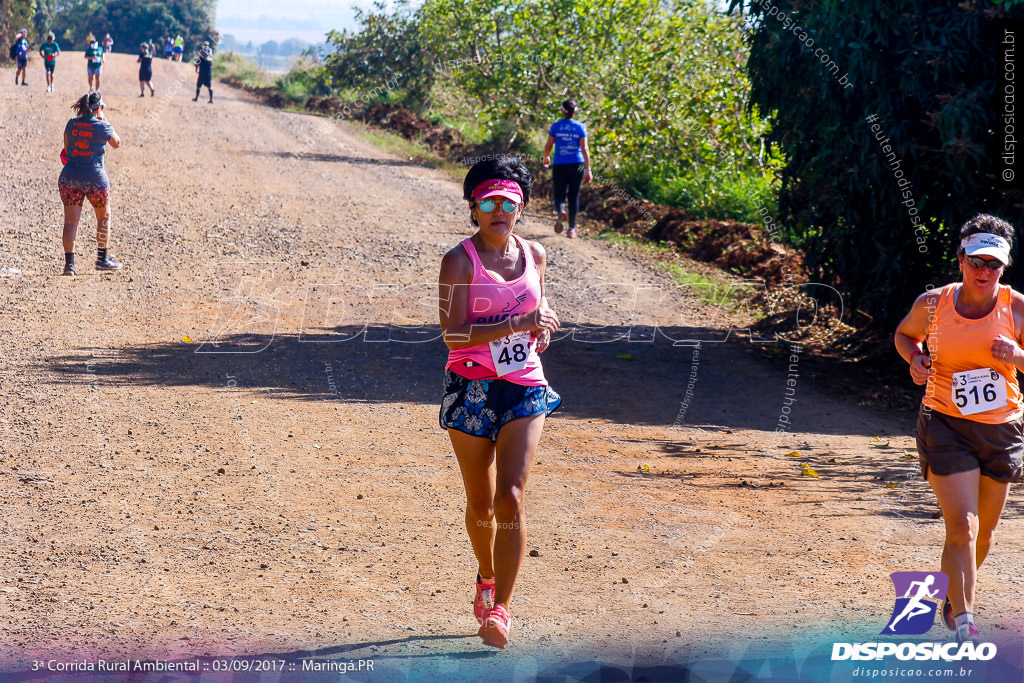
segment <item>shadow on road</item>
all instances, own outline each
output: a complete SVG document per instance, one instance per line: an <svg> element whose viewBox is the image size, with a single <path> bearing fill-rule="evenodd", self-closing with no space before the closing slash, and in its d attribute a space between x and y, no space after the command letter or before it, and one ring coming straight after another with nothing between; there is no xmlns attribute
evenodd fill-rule
<svg viewBox="0 0 1024 683"><path fill-rule="evenodd" d="M748 356L749 344L740 344L720 330L676 327L638 335L636 329L612 326L559 331L559 337L542 356L549 381L565 399L560 412L576 417L639 425L712 426L775 431L784 414L791 431L831 434L878 434L869 412L844 406L841 397L828 396L814 389L815 375L799 378L795 390L787 385L787 367L775 367ZM80 353L52 358L48 363L64 382L134 384L256 389L284 400L333 400L376 403L415 402L439 406L446 352L438 327L368 327L353 325L301 334L236 335L211 343L182 342L109 349L82 349ZM703 340L695 362L694 340ZM851 419L851 414L860 411L860 421Z"/></svg>
<svg viewBox="0 0 1024 683"><path fill-rule="evenodd" d="M277 152L251 151L250 154L260 156L268 156L286 159L294 159L306 161L327 162L398 167L405 166L426 167L422 162L399 159L382 159L334 154L307 152L287 152L281 151Z"/></svg>

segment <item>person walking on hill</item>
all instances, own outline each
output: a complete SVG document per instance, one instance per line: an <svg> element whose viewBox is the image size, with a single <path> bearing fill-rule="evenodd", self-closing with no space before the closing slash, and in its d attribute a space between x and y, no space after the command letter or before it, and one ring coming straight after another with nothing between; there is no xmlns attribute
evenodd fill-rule
<svg viewBox="0 0 1024 683"><path fill-rule="evenodd" d="M139 97L145 97L145 86L149 87L151 98L154 94L154 90L151 83L153 54L151 50L151 44L143 42L140 46L139 54L137 61L139 64L139 76L140 93Z"/></svg>
<svg viewBox="0 0 1024 683"><path fill-rule="evenodd" d="M209 92L209 103L213 103L212 84L212 58L209 43L204 43L195 60L195 68L198 74L197 79L195 96L192 101L194 102L198 101L201 87L206 86Z"/></svg>
<svg viewBox="0 0 1024 683"><path fill-rule="evenodd" d="M98 91L100 88L100 80L102 67L104 60L104 53L103 49L98 43L94 37L90 33L88 46L85 51L85 57L87 64L87 74L90 91Z"/></svg>
<svg viewBox="0 0 1024 683"><path fill-rule="evenodd" d="M183 58L184 48L184 39L179 33L175 38L173 42L172 52L173 56L173 61L181 62Z"/></svg>
<svg viewBox="0 0 1024 683"><path fill-rule="evenodd" d="M165 41L164 48L165 59L171 60L173 52L173 42L172 37L168 36Z"/></svg>
<svg viewBox="0 0 1024 683"><path fill-rule="evenodd" d="M108 32L103 41L102 45L105 54L111 53L114 42L112 38Z"/></svg>
<svg viewBox="0 0 1024 683"><path fill-rule="evenodd" d="M51 30L47 35L47 39L45 43L40 46L39 54L43 59L47 85L46 92L53 92L53 83L56 58L61 52L59 44L56 42L54 33Z"/></svg>
<svg viewBox="0 0 1024 683"><path fill-rule="evenodd" d="M467 497L466 526L478 565L474 612L484 644L505 648L512 622L508 607L522 562L526 541L523 494L547 416L559 406L562 398L548 385L539 356L560 324L556 315L547 305L544 287L546 257L543 247L513 234L531 194L532 178L528 169L514 156L480 161L469 170L462 186L472 222L479 230L449 251L442 259L439 280L441 330L449 350L439 422L447 430L461 471Z"/></svg>
<svg viewBox="0 0 1024 683"><path fill-rule="evenodd" d="M65 126L63 156L66 161L58 180L58 189L64 208L63 244L65 256L64 275L75 276L75 243L84 199L88 199L95 211L97 220L97 256L95 267L99 270L118 270L123 265L107 252L110 240L109 181L105 170L104 157L106 144L118 149L122 141L111 124L105 119L103 96L97 91L91 91L78 99L72 106L76 114Z"/></svg>
<svg viewBox="0 0 1024 683"><path fill-rule="evenodd" d="M909 364L913 382L926 386L917 423L917 442L921 471L937 498L946 531L940 567L950 580L942 614L946 627L956 631L957 641L981 640L974 620L977 573L988 553L1007 498L1010 483L1021 479L1024 448L1024 404L1017 374L1024 369L1024 295L998 282L1010 261L1013 227L1003 220L982 213L966 222L958 233L957 259L963 280L921 293L896 330L894 341L898 352Z"/></svg>
<svg viewBox="0 0 1024 683"><path fill-rule="evenodd" d="M21 78L21 85L27 86L26 80L28 55L30 47L27 37L27 29L21 29L18 33L12 46L10 55L16 62L15 83L17 86L19 74Z"/></svg>
<svg viewBox="0 0 1024 683"><path fill-rule="evenodd" d="M561 233L567 218L568 224L567 237L575 239L580 187L583 182L589 183L592 179L590 154L585 125L574 119L577 107L573 99L566 99L561 106L562 118L550 127L548 139L543 152L543 167L552 167L553 199L558 215L554 228L556 233ZM553 146L555 150L553 164L550 155Z"/></svg>

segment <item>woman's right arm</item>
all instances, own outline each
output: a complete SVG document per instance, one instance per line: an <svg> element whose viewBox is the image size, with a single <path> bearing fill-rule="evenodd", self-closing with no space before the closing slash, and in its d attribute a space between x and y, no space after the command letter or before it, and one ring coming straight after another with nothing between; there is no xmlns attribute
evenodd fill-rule
<svg viewBox="0 0 1024 683"><path fill-rule="evenodd" d="M544 305L526 314L514 315L501 322L471 324L467 319L469 285L472 279L472 265L462 246L457 246L446 254L442 261L438 284L440 324L445 342L449 349L457 349L487 343L520 331L548 330L553 333L558 330L558 320L554 313Z"/></svg>
<svg viewBox="0 0 1024 683"><path fill-rule="evenodd" d="M555 141L554 137L549 134L547 142L543 152L543 157L542 162L544 167L546 168L550 166L550 153Z"/></svg>
<svg viewBox="0 0 1024 683"><path fill-rule="evenodd" d="M113 128L114 127L110 126L110 136L107 141L111 146L113 148L119 148L122 141L120 137ZM97 118L106 122L105 112L101 108Z"/></svg>
<svg viewBox="0 0 1024 683"><path fill-rule="evenodd" d="M938 292L930 291L919 296L915 301L911 310L900 323L894 336L894 342L897 350L900 354L910 365L910 371L913 381L920 385L925 384L928 378L931 364L930 358L924 351L921 344L927 336L930 324L930 316L934 311L940 296Z"/></svg>
<svg viewBox="0 0 1024 683"><path fill-rule="evenodd" d="M580 137L580 146L582 154L584 157L585 167L583 181L585 183L590 183L593 178L590 153L587 136Z"/></svg>

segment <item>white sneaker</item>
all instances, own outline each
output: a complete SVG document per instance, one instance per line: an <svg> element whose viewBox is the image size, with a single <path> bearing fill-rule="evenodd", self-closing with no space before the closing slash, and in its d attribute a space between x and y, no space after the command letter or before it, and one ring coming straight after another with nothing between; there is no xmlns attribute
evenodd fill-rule
<svg viewBox="0 0 1024 683"><path fill-rule="evenodd" d="M956 637L958 642L962 643L968 640L979 642L981 639L979 630L972 621L968 621L963 624L959 625L956 630Z"/></svg>

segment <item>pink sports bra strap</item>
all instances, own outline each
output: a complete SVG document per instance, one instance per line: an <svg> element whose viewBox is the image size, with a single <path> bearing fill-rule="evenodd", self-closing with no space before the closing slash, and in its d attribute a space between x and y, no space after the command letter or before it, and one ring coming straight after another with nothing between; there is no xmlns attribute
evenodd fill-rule
<svg viewBox="0 0 1024 683"><path fill-rule="evenodd" d="M473 278L474 282L480 276L487 277L493 280L490 276L486 275L482 262L474 245L471 238L467 238L461 242L468 255L473 265L474 274ZM521 239L516 235L512 235L520 249L524 252L525 258L525 267L523 275L532 270L536 270L536 266L531 248Z"/></svg>

